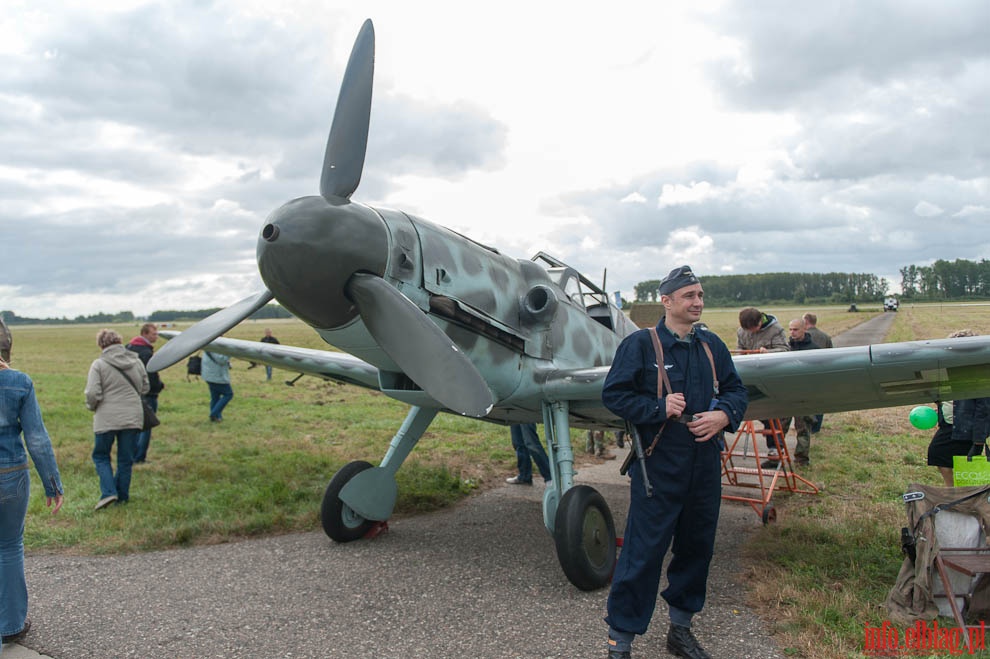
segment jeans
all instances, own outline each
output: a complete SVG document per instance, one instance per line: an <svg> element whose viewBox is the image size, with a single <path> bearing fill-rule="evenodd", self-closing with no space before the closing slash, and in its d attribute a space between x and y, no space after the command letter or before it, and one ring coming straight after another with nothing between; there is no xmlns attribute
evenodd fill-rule
<svg viewBox="0 0 990 659"><path fill-rule="evenodd" d="M95 434L95 444L92 457L100 483L101 497L116 496L118 501L125 502L129 499L129 489L137 437L140 429L121 429ZM115 477L111 463L111 451L115 438L117 442L117 472Z"/></svg>
<svg viewBox="0 0 990 659"><path fill-rule="evenodd" d="M146 459L151 437L151 429L144 431L140 431L137 437L135 449L134 462L144 462ZM158 396L146 396L144 399L152 410L157 412L158 406Z"/></svg>
<svg viewBox="0 0 990 659"><path fill-rule="evenodd" d="M273 367L267 365L265 366L266 376L266 380L270 380L272 379Z"/></svg>
<svg viewBox="0 0 990 659"><path fill-rule="evenodd" d="M222 420L222 412L233 396L233 391L230 383L218 383L208 382L211 397L210 402L210 416L211 420Z"/></svg>
<svg viewBox="0 0 990 659"><path fill-rule="evenodd" d="M0 474L0 635L11 635L20 632L24 627L28 605L28 596L24 570L23 537L30 490L30 477L27 468Z"/></svg>
<svg viewBox="0 0 990 659"><path fill-rule="evenodd" d="M538 437L535 424L515 424L510 427L511 440L517 456L518 480L525 483L532 482L532 462L535 462L542 477L547 481L552 479L548 457Z"/></svg>

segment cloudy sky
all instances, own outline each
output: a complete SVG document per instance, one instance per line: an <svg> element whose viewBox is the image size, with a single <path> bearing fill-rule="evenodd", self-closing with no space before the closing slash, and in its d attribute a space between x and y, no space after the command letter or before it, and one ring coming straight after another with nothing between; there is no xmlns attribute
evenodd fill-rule
<svg viewBox="0 0 990 659"><path fill-rule="evenodd" d="M377 34L376 75L369 150L357 201L406 210L519 257L546 250L599 281L607 267L607 288L631 298L634 285L688 262L700 274L805 271L871 272L899 284L899 267L945 259L990 259L990 4L984 0L835 2L745 1L575 3L553 2L343 2L335 0L121 2L6 0L0 26L0 308L35 317L225 306L262 288L254 257L257 236L267 214L291 198L317 193L325 141L344 64L362 20L372 17Z"/></svg>

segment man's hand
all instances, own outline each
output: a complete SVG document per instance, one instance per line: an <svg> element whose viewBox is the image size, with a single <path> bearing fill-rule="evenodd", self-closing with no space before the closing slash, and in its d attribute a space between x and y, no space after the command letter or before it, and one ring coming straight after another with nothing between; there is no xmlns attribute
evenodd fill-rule
<svg viewBox="0 0 990 659"><path fill-rule="evenodd" d="M684 411L686 404L683 393L672 393L665 396L666 412L667 418L678 416Z"/></svg>
<svg viewBox="0 0 990 659"><path fill-rule="evenodd" d="M967 455L967 461L971 462L973 457L980 454L984 452L986 448L986 444L983 442L978 443L973 443Z"/></svg>
<svg viewBox="0 0 990 659"><path fill-rule="evenodd" d="M688 429L695 435L695 442L704 442L709 440L720 430L729 424L729 419L726 413L722 410L713 410L694 414L694 420L687 424Z"/></svg>

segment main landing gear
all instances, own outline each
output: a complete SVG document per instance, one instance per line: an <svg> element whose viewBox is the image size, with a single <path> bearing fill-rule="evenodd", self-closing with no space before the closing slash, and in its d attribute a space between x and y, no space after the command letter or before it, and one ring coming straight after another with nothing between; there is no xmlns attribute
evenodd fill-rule
<svg viewBox="0 0 990 659"><path fill-rule="evenodd" d="M594 489L585 485L578 485L567 491L562 498L555 517L554 538L560 564L569 581L581 590L592 591L609 584L616 561L616 535L613 519L604 498Z"/></svg>
<svg viewBox="0 0 990 659"><path fill-rule="evenodd" d="M358 514L339 498L340 492L343 488L355 475L373 467L370 463L363 461L355 461L347 464L333 476L325 492L321 508L321 520L324 531L333 540L340 543L350 542L361 538L371 529L373 521L364 518Z"/></svg>
<svg viewBox="0 0 990 659"><path fill-rule="evenodd" d="M543 404L544 427L553 481L544 492L543 505L544 524L554 539L560 565L567 579L578 589L588 591L601 588L609 584L616 562L617 546L614 522L608 506L601 494L588 485L574 485L573 454L571 446L567 402ZM324 531L334 541L342 543L373 535L377 527L384 525L393 510L397 494L394 475L435 416L438 410L414 407L409 412L380 466L376 467L364 461L349 462L333 476L325 492L321 509L321 520Z"/></svg>

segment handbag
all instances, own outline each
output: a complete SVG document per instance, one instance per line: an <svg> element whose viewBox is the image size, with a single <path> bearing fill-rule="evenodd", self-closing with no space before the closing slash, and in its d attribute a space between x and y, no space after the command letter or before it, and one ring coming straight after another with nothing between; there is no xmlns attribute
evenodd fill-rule
<svg viewBox="0 0 990 659"><path fill-rule="evenodd" d="M107 361L108 364L119 372L124 378L135 390L138 394L141 401L143 413L143 424L141 430L145 432L161 424L155 411L151 407L136 385L130 379L121 369Z"/></svg>

